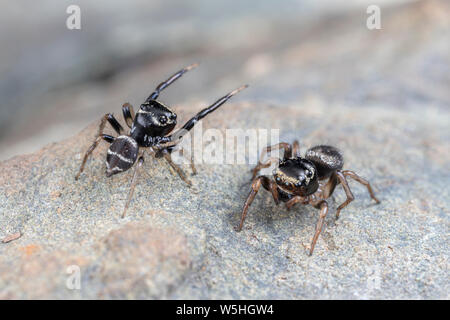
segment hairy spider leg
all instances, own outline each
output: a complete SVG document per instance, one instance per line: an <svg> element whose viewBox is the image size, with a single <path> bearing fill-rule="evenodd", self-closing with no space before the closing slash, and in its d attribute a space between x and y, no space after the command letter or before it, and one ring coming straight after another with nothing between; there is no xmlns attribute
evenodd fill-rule
<svg viewBox="0 0 450 320"><path fill-rule="evenodd" d="M339 181L342 185L346 194L347 198L337 209L336 214L336 219L338 219L340 215L341 210L345 208L348 204L354 200L354 197L351 191L346 178L348 176L355 180L366 187L372 199L377 203L377 204L381 202L377 199L369 182L358 175L354 172L349 170L344 170L342 171L338 170L335 174Z"/></svg>
<svg viewBox="0 0 450 320"><path fill-rule="evenodd" d="M280 142L280 143L270 146L265 147L262 151L257 165L252 171L253 175L252 176L252 180L253 180L261 169L270 167L273 163L279 160L278 158L270 157L263 162L262 160L269 152L280 149L284 149L284 154L282 158L287 159L292 157L292 148L291 144L284 142Z"/></svg>
<svg viewBox="0 0 450 320"><path fill-rule="evenodd" d="M244 204L241 216L240 224L234 229L237 231L241 231L248 211L250 206L259 190L262 184L265 189L270 191L276 204L280 203L279 202L279 195L276 183L271 180L266 176L258 176L252 183L251 190Z"/></svg>
<svg viewBox="0 0 450 320"><path fill-rule="evenodd" d="M326 201L322 200L319 205L320 205L320 211L318 220L316 226L315 234L314 235L311 243L309 255L311 256L312 255L318 238L322 230L325 218L328 212L328 205ZM312 205L317 206L317 204L312 204L311 202Z"/></svg>
<svg viewBox="0 0 450 320"><path fill-rule="evenodd" d="M184 172L178 165L174 163L171 156L171 152L170 152L166 149L164 149L161 151L164 158L169 164L171 169L173 169L186 184L188 184L189 187L192 186L192 182L189 180Z"/></svg>
<svg viewBox="0 0 450 320"><path fill-rule="evenodd" d="M118 122L112 114L108 113L103 116L99 125L98 132L97 132L95 140L85 153L79 171L75 177L75 180L78 180L81 174L84 170L87 160L102 139L108 142L108 143L112 143L116 138L110 135L102 134L105 128L107 120L119 136L123 130L122 126Z"/></svg>
<svg viewBox="0 0 450 320"><path fill-rule="evenodd" d="M125 206L122 214L122 218L126 217L125 216L130 203L133 195L134 193L135 187L137 183L138 174L139 170L142 166L144 162L144 151L141 156L139 158L135 167L134 173L132 179L130 186L130 188Z"/></svg>
<svg viewBox="0 0 450 320"><path fill-rule="evenodd" d="M185 73L197 67L199 63L195 63L195 64L190 65L180 70L171 76L166 80L158 85L155 90L146 100L146 102L157 99L159 96L160 92L169 86L178 79Z"/></svg>
<svg viewBox="0 0 450 320"><path fill-rule="evenodd" d="M126 102L128 103L124 103L122 107L122 111L124 119L128 127L131 128L134 120L135 114L133 107L130 103Z"/></svg>
<svg viewBox="0 0 450 320"><path fill-rule="evenodd" d="M343 203L339 205L336 211L336 219L338 219L340 215L340 211L344 208L351 202L355 199L348 184L348 182L342 172L338 171L335 174L339 181L342 185L347 197L346 199Z"/></svg>
<svg viewBox="0 0 450 320"><path fill-rule="evenodd" d="M308 203L308 199L307 197L303 197L296 195L286 202L286 207L288 211L296 204L299 203L306 204Z"/></svg>
<svg viewBox="0 0 450 320"><path fill-rule="evenodd" d="M183 136L189 132L199 120L203 119L205 116L214 111L222 105L233 96L242 90L248 87L248 85L245 85L231 92L219 99L212 105L202 110L189 120L179 129L174 133L168 136L160 137L160 138L155 146L160 149L171 147L179 144Z"/></svg>
<svg viewBox="0 0 450 320"><path fill-rule="evenodd" d="M187 131L191 130L197 122L220 107L232 97L241 91L248 87L248 85L244 85L240 87L227 94L219 99L214 103L208 107L202 110L193 117L183 125L183 127L179 130Z"/></svg>
<svg viewBox="0 0 450 320"><path fill-rule="evenodd" d="M181 146L178 147L182 154L185 159L189 160L192 172L192 175L196 175L197 173L197 171L194 162L194 153L190 151L188 151L184 148ZM166 151L170 154L172 154L173 151L176 150L176 145L174 146L168 147L161 150L168 150Z"/></svg>
<svg viewBox="0 0 450 320"><path fill-rule="evenodd" d="M189 120L178 130L173 134L169 136L164 137L160 140L161 145L154 148L158 149L158 153L162 155L166 160L170 164L171 168L175 170L184 182L185 181L190 187L192 184L186 176L182 169L173 162L171 157L171 153L176 145L180 143L183 136L193 128L195 124L206 116L211 113L217 109L226 102L233 96L244 89L248 87L248 85L243 85L217 100L217 101L208 107L202 110ZM195 175L196 171L193 161L193 156L191 153L191 167Z"/></svg>
<svg viewBox="0 0 450 320"><path fill-rule="evenodd" d="M348 176L366 187L370 195L370 196L377 204L380 203L380 200L376 197L372 188L369 182L361 177L359 175L352 171L348 170L344 170L343 169L342 174L347 177Z"/></svg>
<svg viewBox="0 0 450 320"><path fill-rule="evenodd" d="M294 140L293 144L292 145L292 154L294 157L298 157L302 156L300 154L300 145L298 140Z"/></svg>

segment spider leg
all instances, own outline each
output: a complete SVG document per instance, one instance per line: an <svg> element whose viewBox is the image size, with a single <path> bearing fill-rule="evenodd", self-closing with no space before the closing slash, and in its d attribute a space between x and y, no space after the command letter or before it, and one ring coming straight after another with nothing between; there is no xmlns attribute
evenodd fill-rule
<svg viewBox="0 0 450 320"><path fill-rule="evenodd" d="M146 102L148 101L157 99L159 96L160 92L169 86L178 79L185 73L188 71L193 69L199 65L196 63L191 65L190 65L182 69L171 76L166 80L158 85L155 90L146 100Z"/></svg>
<svg viewBox="0 0 450 320"><path fill-rule="evenodd" d="M190 161L191 165L192 175L196 175L197 174L197 170L194 163L194 155L195 154L191 153Z"/></svg>
<svg viewBox="0 0 450 320"><path fill-rule="evenodd" d="M194 154L191 152L187 152L187 150L182 147L181 148L181 149L183 156L187 158L190 162L191 169L192 171L192 175L196 175L197 173L197 171L194 162ZM188 158L186 154L187 153L189 153L190 157Z"/></svg>
<svg viewBox="0 0 450 320"><path fill-rule="evenodd" d="M265 155L274 150L281 149L281 148L284 149L284 153L283 157L285 158L289 158L292 157L292 148L291 144L284 142L280 142L280 143L264 148L261 154L260 159L264 157Z"/></svg>
<svg viewBox="0 0 450 320"><path fill-rule="evenodd" d="M139 170L144 162L144 154L142 154L139 158L137 162L137 164L135 168L131 183L130 188L125 206L122 214L122 218L124 218L126 214L128 208L132 198L137 181L138 174Z"/></svg>
<svg viewBox="0 0 450 320"><path fill-rule="evenodd" d="M248 87L248 85L243 85L235 90L220 98L214 103L208 107L202 110L189 120L179 129L174 133L169 136L163 137L160 143L171 143L171 145L175 145L187 132L193 128L195 124L206 116L211 113L217 109L226 102L233 96L244 89Z"/></svg>
<svg viewBox="0 0 450 320"><path fill-rule="evenodd" d="M322 201L320 204L320 212L318 221L317 221L315 233L312 240L309 255L312 255L315 246L318 238L322 230L325 218L328 212L328 205L326 201Z"/></svg>
<svg viewBox="0 0 450 320"><path fill-rule="evenodd" d="M117 134L121 135L123 130L123 128L119 123L115 117L110 113L109 113L104 116L106 119L117 133Z"/></svg>
<svg viewBox="0 0 450 320"><path fill-rule="evenodd" d="M346 194L347 198L337 209L336 214L336 219L338 219L340 214L340 211L344 208L351 202L354 200L354 197L349 187L348 182L345 177L343 173L340 171L336 171L336 175L343 187Z"/></svg>
<svg viewBox="0 0 450 320"><path fill-rule="evenodd" d="M278 163L279 162L279 158L271 157L267 159L265 160L267 161L263 162L259 161L257 165L253 170L252 168L252 180L256 177L261 169L268 168L274 163Z"/></svg>
<svg viewBox="0 0 450 320"><path fill-rule="evenodd" d="M183 156L184 157L188 160L190 161L191 171L192 169L192 175L196 175L197 173L197 171L194 162L194 155L192 152L188 152L185 148L181 147L180 148L181 152ZM175 147L176 145L168 147L165 149L170 153L172 153L175 149ZM189 158L187 155L185 154L189 154Z"/></svg>
<svg viewBox="0 0 450 320"><path fill-rule="evenodd" d="M133 107L130 103L125 103L124 105L123 103L122 110L123 116L128 127L131 128L134 120L135 113Z"/></svg>
<svg viewBox="0 0 450 320"><path fill-rule="evenodd" d="M300 157L300 145L298 140L294 140L293 144L292 145L292 155L296 157Z"/></svg>
<svg viewBox="0 0 450 320"><path fill-rule="evenodd" d="M163 156L170 165L173 170L180 176L180 178L190 186L192 186L192 182L187 178L185 173L184 172L178 165L174 163L171 157L171 153L166 149L165 148L162 152Z"/></svg>
<svg viewBox="0 0 450 320"><path fill-rule="evenodd" d="M380 203L379 199L377 199L369 182L358 175L354 172L349 170L343 170L342 173L345 176L350 176L350 177L358 182L363 185L366 186L371 198L377 203Z"/></svg>
<svg viewBox="0 0 450 320"><path fill-rule="evenodd" d="M85 153L82 163L80 167L79 171L75 177L75 180L78 180L81 174L84 170L85 165L89 157L98 145L102 139L108 142L108 143L112 143L115 139L114 137L103 133L107 120L118 134L120 134L122 129L121 125L117 121L112 114L107 114L102 117L98 130L95 140Z"/></svg>
<svg viewBox="0 0 450 320"><path fill-rule="evenodd" d="M283 148L284 150L284 154L283 158L290 158L292 155L292 146L288 143L282 142L277 144L263 148L257 166L252 170L253 174L252 179L253 180L261 169L270 167L272 163L280 160L277 158L271 157L266 160L267 161L262 161L263 158L271 151Z"/></svg>
<svg viewBox="0 0 450 320"><path fill-rule="evenodd" d="M322 194L323 199L326 199L330 197L333 193L335 189L335 188L339 182L337 175L335 172L333 172L326 183L322 188L323 191Z"/></svg>
<svg viewBox="0 0 450 320"><path fill-rule="evenodd" d="M276 205L280 204L279 203L279 194L277 186L277 184L267 176L261 176L261 182L263 187L267 190L271 192L273 198Z"/></svg>
<svg viewBox="0 0 450 320"><path fill-rule="evenodd" d="M262 176L258 176L253 182L251 188L252 188L249 194L243 207L241 218L239 226L234 229L237 231L241 231L248 211L249 207L253 201L262 184L262 180L265 178Z"/></svg>
<svg viewBox="0 0 450 320"><path fill-rule="evenodd" d="M286 202L286 206L287 210L290 210L294 205L298 203L303 203L304 205L306 200L307 201L304 197L299 196L295 196Z"/></svg>

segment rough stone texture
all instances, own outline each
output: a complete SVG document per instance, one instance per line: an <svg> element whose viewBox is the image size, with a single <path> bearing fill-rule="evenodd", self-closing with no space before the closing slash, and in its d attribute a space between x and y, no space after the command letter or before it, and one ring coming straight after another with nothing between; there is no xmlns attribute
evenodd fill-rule
<svg viewBox="0 0 450 320"><path fill-rule="evenodd" d="M277 207L261 192L251 209L243 233L234 232L248 187L240 187L250 176L244 167L202 165L194 180L199 193L191 192L178 178L171 175L165 163L159 160L147 161L144 175L139 184L127 218L119 219L131 175L125 174L108 179L103 175L105 146L99 148L80 181L74 184L73 177L78 167L80 154L94 133L92 126L73 139L49 146L37 154L15 158L3 163L1 169L1 237L19 231L24 234L20 239L1 246L0 270L2 275L0 283L2 297L15 298L188 298L448 298L448 173L444 168L449 160L443 146L448 136L446 118L436 112L422 114L372 107L356 110L342 106L338 108L310 102L300 108L259 106L259 115L255 115L251 104L235 104L221 110L221 125L239 126L249 122L253 125L282 127L286 139L298 135L298 128L321 128L315 136L303 139L303 145L326 141L340 147L346 153L347 167L354 169L373 182L382 203L374 207L363 187L351 183L356 199L343 213L341 220L335 223L331 213L313 256L308 258L307 253L318 211L309 207L297 207L289 213L282 207ZM82 272L82 290L73 292L66 289L66 267L73 264L80 265ZM372 288L369 282L379 276L380 288ZM333 207L345 198L340 189ZM407 136L399 127L402 123L411 130ZM291 114L290 118L275 117L280 112ZM217 115L204 124L217 124Z"/></svg>
<svg viewBox="0 0 450 320"><path fill-rule="evenodd" d="M371 34L335 21L324 32L293 47L278 49L249 61L243 74L256 79L248 90L205 120L202 128L280 128L281 140L301 139L303 153L308 146L324 143L335 145L343 151L347 168L354 170L372 182L382 203L375 206L362 186L350 183L356 199L342 213L339 221L334 222L335 207L345 199L342 189L338 188L323 232L311 257L307 253L317 218L317 209L299 205L289 212L282 206L275 206L265 190L260 192L251 208L243 232L237 233L233 228L238 222L242 205L248 192L249 166L198 165L199 174L192 178L196 188L189 190L178 177L172 175L161 159L147 160L126 219L120 218L131 176L127 173L108 178L104 174L105 143L96 150L81 180L73 182L82 154L91 141L96 129L94 123L74 137L48 146L34 154L15 157L0 164L0 240L20 231L21 238L0 245L0 298L266 298L271 299L328 298L449 299L449 161L449 69L448 22L444 14L449 6L443 1L425 1L386 13L382 32ZM78 265L81 269L81 290L67 290L67 266ZM175 107L181 120L200 108L183 104ZM128 75L130 88L134 85L144 92L148 85L137 76ZM242 83L237 75L235 80L228 79L220 88Z"/></svg>

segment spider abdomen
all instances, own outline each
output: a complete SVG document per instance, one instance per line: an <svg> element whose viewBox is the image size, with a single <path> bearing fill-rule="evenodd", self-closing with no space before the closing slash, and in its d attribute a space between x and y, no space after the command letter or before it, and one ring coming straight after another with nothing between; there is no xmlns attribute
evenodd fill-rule
<svg viewBox="0 0 450 320"><path fill-rule="evenodd" d="M343 169L344 160L342 155L340 151L336 148L332 146L323 145L319 145L311 148L306 151L305 158L314 163L318 173L319 179L324 179L330 176L334 171Z"/></svg>
<svg viewBox="0 0 450 320"><path fill-rule="evenodd" d="M106 173L108 177L114 174L116 174L127 170L134 165L137 159L139 148L138 144L135 140L128 136L119 136L113 142L108 150L106 161L107 170Z"/></svg>

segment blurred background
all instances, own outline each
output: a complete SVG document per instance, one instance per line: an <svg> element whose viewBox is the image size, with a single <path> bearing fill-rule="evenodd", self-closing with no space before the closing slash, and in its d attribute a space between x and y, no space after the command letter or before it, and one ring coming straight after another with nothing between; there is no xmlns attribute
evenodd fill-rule
<svg viewBox="0 0 450 320"><path fill-rule="evenodd" d="M139 0L117 1L23 1L2 1L0 37L0 160L37 150L46 144L72 136L108 111L120 115L122 102L130 101L136 109L157 84L178 69L196 61L202 65L164 93L160 99L172 106L198 104L199 109L240 84L248 83L252 86L240 95L239 99L272 103L276 106L319 96L324 103L336 101L357 107L376 104L389 104L398 109L427 104L446 109L450 106L449 1L398 1L333 0L243 1L147 1ZM81 9L81 30L70 30L66 27L67 7L76 3ZM371 3L381 7L381 30L368 30L366 9Z"/></svg>

